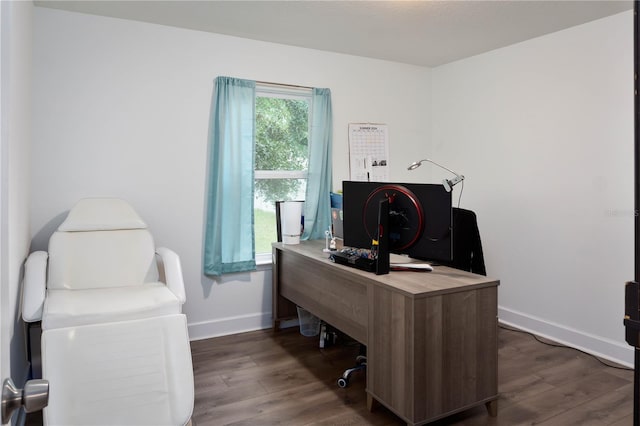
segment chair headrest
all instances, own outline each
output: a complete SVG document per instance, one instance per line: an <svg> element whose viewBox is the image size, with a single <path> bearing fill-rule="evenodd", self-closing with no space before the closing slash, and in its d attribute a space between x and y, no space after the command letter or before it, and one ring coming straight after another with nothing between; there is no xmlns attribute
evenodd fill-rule
<svg viewBox="0 0 640 426"><path fill-rule="evenodd" d="M64 222L58 227L58 231L70 232L75 231L98 231L117 230L140 229L147 229L146 223L142 220L133 207L123 200L115 198L87 198L81 200L70 210L68 215Z"/></svg>

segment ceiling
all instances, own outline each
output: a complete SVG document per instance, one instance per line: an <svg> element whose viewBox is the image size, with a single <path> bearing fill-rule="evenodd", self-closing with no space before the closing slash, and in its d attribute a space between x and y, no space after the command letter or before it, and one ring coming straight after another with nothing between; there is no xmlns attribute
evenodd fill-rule
<svg viewBox="0 0 640 426"><path fill-rule="evenodd" d="M246 1L132 0L82 1L35 0L35 5L39 6L147 22L302 47L430 67L437 66L622 12L633 8L633 2L610 0L533 1L521 0L500 1L466 0L362 1Z"/></svg>

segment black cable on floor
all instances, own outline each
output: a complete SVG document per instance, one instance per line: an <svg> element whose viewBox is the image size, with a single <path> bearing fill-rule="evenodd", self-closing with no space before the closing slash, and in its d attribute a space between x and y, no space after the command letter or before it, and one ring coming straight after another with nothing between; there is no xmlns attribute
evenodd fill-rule
<svg viewBox="0 0 640 426"><path fill-rule="evenodd" d="M556 343L546 342L533 333L527 331L514 328L499 324L498 326L503 329L529 335L533 337L537 341L543 344L554 347L570 349L584 354L589 356L593 358L605 366L616 369L628 371L633 371L633 368L618 366L606 363L603 360L596 356L580 349Z"/></svg>

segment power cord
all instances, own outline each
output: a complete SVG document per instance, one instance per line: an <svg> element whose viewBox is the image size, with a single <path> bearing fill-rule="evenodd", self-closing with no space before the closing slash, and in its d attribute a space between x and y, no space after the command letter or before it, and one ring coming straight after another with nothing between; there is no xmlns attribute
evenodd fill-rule
<svg viewBox="0 0 640 426"><path fill-rule="evenodd" d="M598 357L583 350L560 344L543 341L542 339L533 333L526 331L506 326L499 324L499 328L528 335L532 337L537 341L548 346L560 348L570 349L584 354L589 356L593 358L599 362L604 366L616 369L628 371L633 371L633 368L619 366L610 364L605 362Z"/></svg>

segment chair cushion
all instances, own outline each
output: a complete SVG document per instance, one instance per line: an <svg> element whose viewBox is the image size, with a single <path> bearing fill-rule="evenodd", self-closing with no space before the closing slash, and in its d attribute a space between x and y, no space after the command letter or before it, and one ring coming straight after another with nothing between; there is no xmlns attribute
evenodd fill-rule
<svg viewBox="0 0 640 426"><path fill-rule="evenodd" d="M158 282L158 272L153 238L148 230L116 230L112 231L78 232L54 232L49 243L49 275L47 289L80 289L138 285L147 282Z"/></svg>
<svg viewBox="0 0 640 426"><path fill-rule="evenodd" d="M42 330L73 326L148 318L158 316L181 313L181 304L177 297L162 283L157 282L136 286L76 290L54 289L48 289L43 309Z"/></svg>
<svg viewBox="0 0 640 426"><path fill-rule="evenodd" d="M43 376L50 384L49 402L43 413L44 425L173 425L183 425L187 423L192 413L194 401L193 371L185 315L172 315L158 318L47 330L42 333L42 354Z"/></svg>
<svg viewBox="0 0 640 426"><path fill-rule="evenodd" d="M70 211L66 219L58 228L59 231L87 231L110 230L141 229L146 229L147 225L130 205L123 200L115 198L87 198L79 201Z"/></svg>

